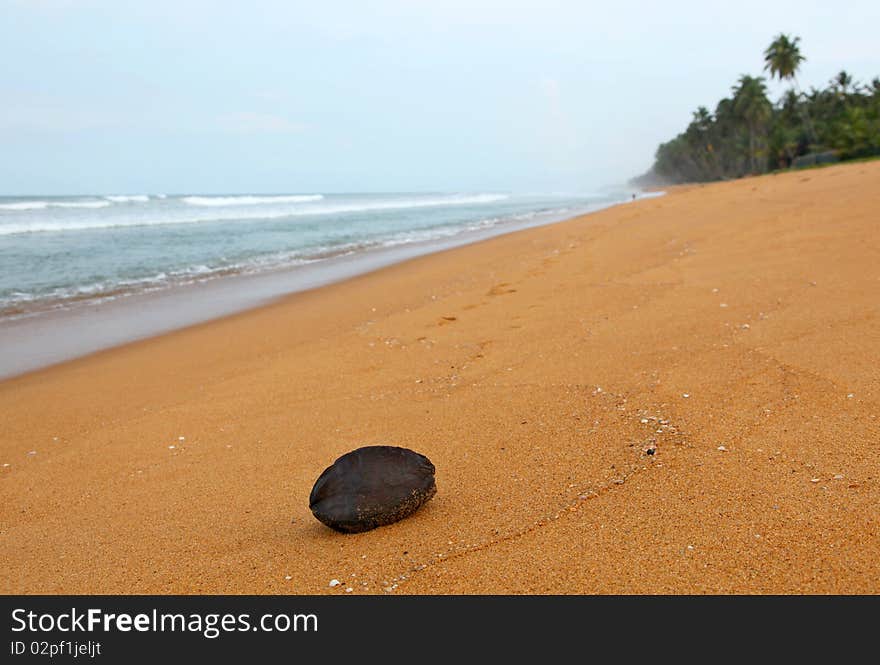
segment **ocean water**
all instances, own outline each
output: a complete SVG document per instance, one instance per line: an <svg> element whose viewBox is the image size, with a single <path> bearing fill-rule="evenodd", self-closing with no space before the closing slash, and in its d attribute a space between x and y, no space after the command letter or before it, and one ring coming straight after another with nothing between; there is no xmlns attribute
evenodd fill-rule
<svg viewBox="0 0 880 665"><path fill-rule="evenodd" d="M496 232L548 222L631 199L630 191L588 195L518 195L498 193L296 194L188 195L140 194L127 195L60 197L0 197L0 318L16 318L47 310L70 307L237 273L248 273L302 266L337 256L361 253L381 248Z"/></svg>

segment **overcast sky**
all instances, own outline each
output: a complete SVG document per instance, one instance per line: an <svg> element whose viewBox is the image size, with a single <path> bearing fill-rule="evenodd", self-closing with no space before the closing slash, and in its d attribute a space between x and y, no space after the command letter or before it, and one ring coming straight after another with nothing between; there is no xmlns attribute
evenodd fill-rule
<svg viewBox="0 0 880 665"><path fill-rule="evenodd" d="M743 73L761 74L763 50L780 30L802 37L802 87L823 85L842 68L864 82L880 74L880 1L741 1L724 4L704 2L586 2L457 0L333 2L186 0L0 0L0 194L201 192L466 191L591 191L646 171L658 143L683 130L697 105L713 107ZM774 82L770 87L775 100L783 88Z"/></svg>

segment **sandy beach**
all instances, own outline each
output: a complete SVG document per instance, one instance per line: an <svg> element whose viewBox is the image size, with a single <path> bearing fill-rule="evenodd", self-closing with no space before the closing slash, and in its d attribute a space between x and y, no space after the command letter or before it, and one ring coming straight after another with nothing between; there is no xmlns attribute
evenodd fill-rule
<svg viewBox="0 0 880 665"><path fill-rule="evenodd" d="M509 593L880 593L880 296L880 161L676 189L666 195L411 260L363 276L285 298L274 304L0 382L0 556L2 593L504 594ZM308 494L319 473L343 452L368 444L404 445L428 456L437 467L437 495L410 519L363 534L343 536L318 523L308 509Z"/></svg>

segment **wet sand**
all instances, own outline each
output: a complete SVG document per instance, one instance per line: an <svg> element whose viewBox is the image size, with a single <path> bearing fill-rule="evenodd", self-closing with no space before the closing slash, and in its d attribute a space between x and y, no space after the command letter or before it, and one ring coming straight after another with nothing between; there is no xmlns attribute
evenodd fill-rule
<svg viewBox="0 0 880 665"><path fill-rule="evenodd" d="M292 296L269 306L99 353L0 383L1 592L10 593L332 593L723 593L880 593L880 491L877 456L880 431L880 237L877 202L880 162L869 162L692 188L397 264L360 277ZM368 444L405 445L429 456L437 468L437 494L422 510L400 523L359 535L341 536L315 521L307 507L314 478L341 453Z"/></svg>

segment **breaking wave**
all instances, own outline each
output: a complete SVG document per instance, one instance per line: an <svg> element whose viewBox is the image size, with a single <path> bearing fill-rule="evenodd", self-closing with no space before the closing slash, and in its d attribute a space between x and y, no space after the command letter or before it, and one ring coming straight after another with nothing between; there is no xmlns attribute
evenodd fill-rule
<svg viewBox="0 0 880 665"><path fill-rule="evenodd" d="M247 206L267 204L300 203L318 201L324 198L320 193L310 195L287 195L265 196L244 195L238 196L187 196L180 199L187 204L195 206L217 207L236 206Z"/></svg>

